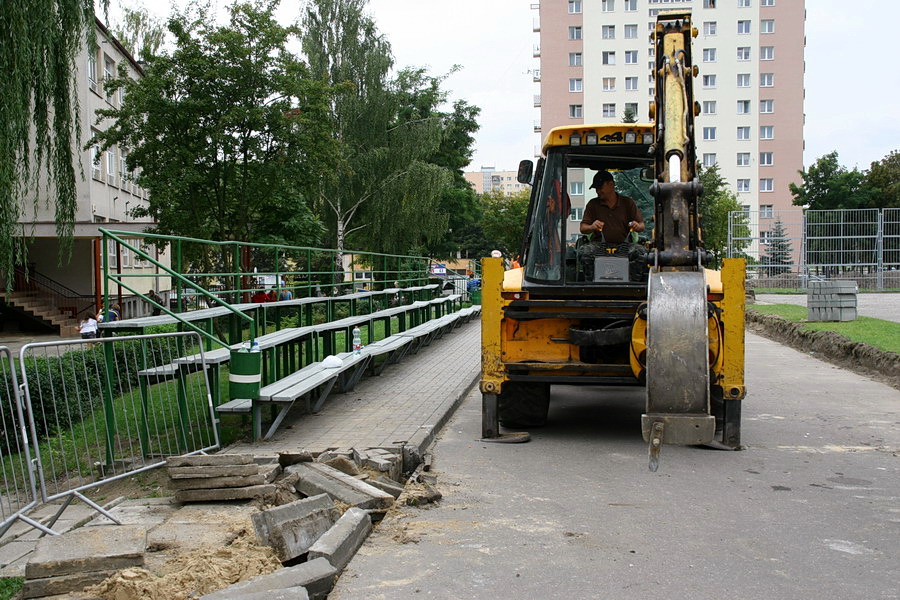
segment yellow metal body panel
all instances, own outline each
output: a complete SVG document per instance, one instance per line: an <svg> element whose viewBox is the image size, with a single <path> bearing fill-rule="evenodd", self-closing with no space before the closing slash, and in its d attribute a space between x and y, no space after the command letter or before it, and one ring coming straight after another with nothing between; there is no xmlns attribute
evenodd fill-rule
<svg viewBox="0 0 900 600"><path fill-rule="evenodd" d="M502 258L487 257L482 259L482 309L481 314L482 336L482 369L481 390L485 393L499 393L503 382L507 377L501 361L501 337L502 305L501 287L504 279L504 267Z"/></svg>
<svg viewBox="0 0 900 600"><path fill-rule="evenodd" d="M624 141L607 142L605 139L623 140L626 133L635 132L638 140L641 140L644 133L653 133L654 129L653 124L643 123L631 123L625 124L620 123L616 124L591 124L554 127L547 135L543 144L542 150L545 155L550 148L556 146L570 146L570 136L576 133L583 135L589 132L598 134L598 145L625 145Z"/></svg>
<svg viewBox="0 0 900 600"><path fill-rule="evenodd" d="M516 268L505 271L503 277L502 292L518 292L522 290L523 279L524 275L524 268Z"/></svg>
<svg viewBox="0 0 900 600"><path fill-rule="evenodd" d="M744 397L746 392L744 380L745 360L745 285L746 261L740 258L724 259L722 274L724 296L721 306L724 331L723 369L721 383L726 399L739 399Z"/></svg>

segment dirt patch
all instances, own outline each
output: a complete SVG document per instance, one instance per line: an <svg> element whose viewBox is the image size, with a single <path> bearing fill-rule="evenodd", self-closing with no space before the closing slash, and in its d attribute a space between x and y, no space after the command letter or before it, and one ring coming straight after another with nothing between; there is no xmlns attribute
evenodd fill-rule
<svg viewBox="0 0 900 600"><path fill-rule="evenodd" d="M791 322L776 316L758 313L752 310L747 310L746 317L748 328L754 332L841 367L880 381L900 390L900 354L884 351L862 342L854 342L834 332L805 330L800 323Z"/></svg>
<svg viewBox="0 0 900 600"><path fill-rule="evenodd" d="M270 573L282 567L271 547L259 545L253 532L243 529L237 533L231 544L221 548L196 550L170 559L160 569L161 576L144 569L125 569L86 591L93 598L102 598L106 600L187 600L224 588L234 583Z"/></svg>

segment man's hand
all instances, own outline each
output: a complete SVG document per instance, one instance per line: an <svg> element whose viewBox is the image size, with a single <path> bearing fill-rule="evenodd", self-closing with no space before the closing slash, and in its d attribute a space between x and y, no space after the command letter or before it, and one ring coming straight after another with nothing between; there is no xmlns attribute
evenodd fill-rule
<svg viewBox="0 0 900 600"><path fill-rule="evenodd" d="M599 220L595 220L591 225L591 229L597 231L602 231L602 230L604 226L604 222Z"/></svg>

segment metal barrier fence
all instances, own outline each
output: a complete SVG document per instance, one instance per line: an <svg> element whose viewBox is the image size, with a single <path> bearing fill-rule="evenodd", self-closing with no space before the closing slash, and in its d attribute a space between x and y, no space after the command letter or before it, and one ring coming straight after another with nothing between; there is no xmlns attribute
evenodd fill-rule
<svg viewBox="0 0 900 600"><path fill-rule="evenodd" d="M11 514L4 514L1 536L17 517L49 534L58 518L75 498L118 523L114 517L82 493L89 489L164 465L166 457L210 451L220 446L207 369L179 367L173 363L178 357L203 352L200 335L191 332L175 333L27 344L20 350L18 370L22 384L16 403L27 422L3 419L3 433L7 440L22 427L23 446L1 456L5 487L0 493ZM58 512L45 523L34 523L23 514L38 501L44 503L62 499ZM20 472L27 465L28 480ZM30 481L32 495L24 494ZM10 369L11 380L15 385L15 373ZM20 496L13 505L13 493Z"/></svg>
<svg viewBox="0 0 900 600"><path fill-rule="evenodd" d="M861 289L883 289L900 288L900 209L798 210L733 211L729 214L727 255L748 258L748 286L755 288L778 288L799 289L806 288L809 280L839 279L855 281Z"/></svg>

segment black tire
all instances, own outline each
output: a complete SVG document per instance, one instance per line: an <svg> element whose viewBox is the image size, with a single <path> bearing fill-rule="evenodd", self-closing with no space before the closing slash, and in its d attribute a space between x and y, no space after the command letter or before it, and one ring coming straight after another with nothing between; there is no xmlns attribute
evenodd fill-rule
<svg viewBox="0 0 900 600"><path fill-rule="evenodd" d="M741 447L741 399L724 399L723 389L718 386L713 386L710 391L711 395L711 412L716 420L716 428L715 439L727 447L737 449Z"/></svg>
<svg viewBox="0 0 900 600"><path fill-rule="evenodd" d="M550 394L550 384L542 383L509 382L504 385L502 393L498 397L498 407L499 419L502 426L508 428L527 428L543 426L546 422L549 408Z"/></svg>

